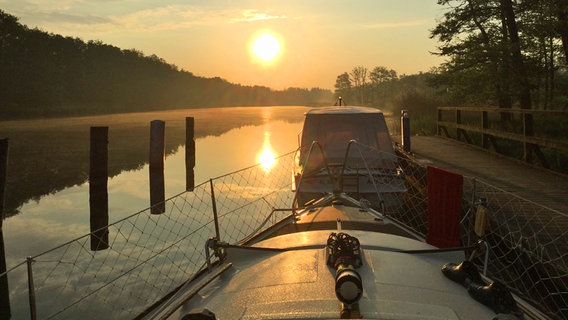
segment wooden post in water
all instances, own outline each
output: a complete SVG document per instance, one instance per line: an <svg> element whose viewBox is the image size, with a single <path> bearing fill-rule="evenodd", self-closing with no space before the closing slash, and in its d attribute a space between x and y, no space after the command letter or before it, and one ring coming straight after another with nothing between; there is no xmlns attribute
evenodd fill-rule
<svg viewBox="0 0 568 320"><path fill-rule="evenodd" d="M194 174L195 160L195 152L194 129L194 117L186 117L186 143L185 154L186 176L186 191L193 191L195 184Z"/></svg>
<svg viewBox="0 0 568 320"><path fill-rule="evenodd" d="M165 183L164 172L165 150L165 122L161 120L151 120L150 137L149 167L150 183L150 196L151 214L160 214L165 212Z"/></svg>
<svg viewBox="0 0 568 320"><path fill-rule="evenodd" d="M5 251L3 235L4 203L5 195L5 190L7 170L8 148L8 139L0 139L0 274L6 273L7 269L5 257ZM0 320L6 320L11 318L11 312L9 294L8 279L7 274L0 277Z"/></svg>
<svg viewBox="0 0 568 320"><path fill-rule="evenodd" d="M109 247L108 226L109 217L108 212L108 192L107 188L108 176L108 127L91 127L90 132L90 165L89 180L90 210L91 250L95 251L107 249Z"/></svg>

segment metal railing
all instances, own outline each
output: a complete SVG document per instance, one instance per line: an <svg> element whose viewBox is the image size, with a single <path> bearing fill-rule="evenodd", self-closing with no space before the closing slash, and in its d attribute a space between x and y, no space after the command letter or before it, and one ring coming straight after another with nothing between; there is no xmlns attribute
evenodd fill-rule
<svg viewBox="0 0 568 320"><path fill-rule="evenodd" d="M167 200L164 214L151 214L149 208L109 225L109 249L91 252L89 244L90 233L35 256L24 260L6 272L10 281L12 312L14 319L36 318L40 319L95 318L103 313L107 319L133 318L174 291L182 284L207 268L207 261L215 265L215 257L209 256L205 245L210 238L215 237L229 244L241 243L291 215L293 209L277 210L291 207L295 195L291 191L290 173L295 164L293 152L276 159L277 163L268 174L262 166L255 166L213 179L195 187L194 192L185 192ZM483 259L473 261L481 268L487 265L487 275L508 285L514 293L540 306L543 312L553 317L568 318L568 216L524 199L471 177L464 177L462 209L463 215L461 238L463 246L471 246L481 239L488 244L489 265ZM403 171L401 178L405 186L404 192L391 193L383 214L400 222L418 234L425 235L427 231L427 168L410 158L392 158ZM475 234L475 214L482 205L488 223L484 234Z"/></svg>

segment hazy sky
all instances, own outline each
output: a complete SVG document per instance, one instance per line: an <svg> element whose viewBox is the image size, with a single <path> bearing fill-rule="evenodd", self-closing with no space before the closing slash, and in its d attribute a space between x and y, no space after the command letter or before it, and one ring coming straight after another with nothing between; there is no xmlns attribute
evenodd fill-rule
<svg viewBox="0 0 568 320"><path fill-rule="evenodd" d="M351 71L356 65L372 69L377 65L396 70L400 74L414 74L440 64L442 60L429 52L435 51L436 41L429 38L429 33L444 10L433 0L259 0L253 1L223 0L0 0L0 9L19 18L22 24L49 32L80 38L85 41L98 40L125 49L137 49L148 55L155 54L168 62L199 76L210 77L218 76L231 82L246 85L263 85L278 89L293 87L317 87L333 89L338 74ZM254 38L265 31L277 39L279 50L275 58L265 63L251 52Z"/></svg>

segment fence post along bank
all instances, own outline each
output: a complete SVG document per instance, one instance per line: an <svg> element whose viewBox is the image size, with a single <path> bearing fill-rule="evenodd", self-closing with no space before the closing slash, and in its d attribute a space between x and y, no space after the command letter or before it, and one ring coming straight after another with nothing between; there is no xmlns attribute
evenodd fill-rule
<svg viewBox="0 0 568 320"><path fill-rule="evenodd" d="M568 157L568 140L562 140L563 136L559 134L568 119L568 112L555 110L535 110L512 108L514 109L476 107L437 107L437 135L457 140L481 147L481 148L522 160L531 164L537 164L545 168L556 170L555 166L551 159L553 157ZM501 120L503 115L509 115L504 117L507 121Z"/></svg>

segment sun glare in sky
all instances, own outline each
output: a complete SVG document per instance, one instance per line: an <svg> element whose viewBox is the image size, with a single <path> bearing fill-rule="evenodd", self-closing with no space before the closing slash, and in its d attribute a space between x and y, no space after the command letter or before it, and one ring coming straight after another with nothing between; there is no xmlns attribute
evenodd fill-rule
<svg viewBox="0 0 568 320"><path fill-rule="evenodd" d="M350 71L356 66L363 66L371 70L378 66L396 70L398 74L413 74L427 71L445 62L445 58L431 52L438 52L438 42L429 35L445 11L436 1L414 0L375 0L357 1L357 5L345 5L346 1L291 1L287 0L255 1L232 0L223 2L206 0L114 1L94 1L46 0L38 1L0 0L1 10L18 18L18 22L47 32L88 41L96 40L125 50L131 48L146 55L154 55L181 69L206 78L220 77L231 83L252 86L265 86L277 90L284 90L291 87L304 88L316 87L334 90L337 76Z"/></svg>
<svg viewBox="0 0 568 320"><path fill-rule="evenodd" d="M272 62L277 58L280 53L281 49L281 44L279 39L274 35L270 33L266 32L256 37L253 41L251 49L252 53L255 57L259 59L263 62Z"/></svg>

